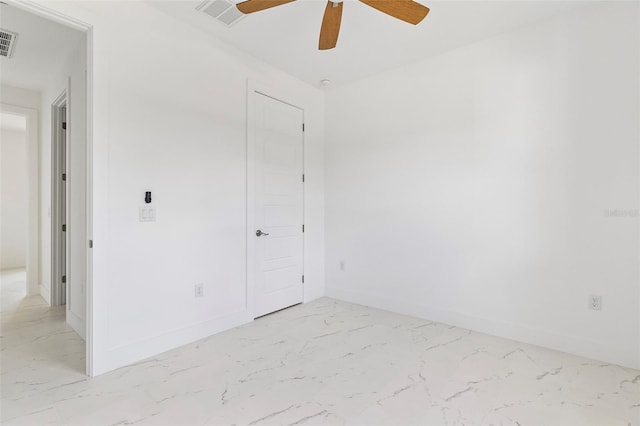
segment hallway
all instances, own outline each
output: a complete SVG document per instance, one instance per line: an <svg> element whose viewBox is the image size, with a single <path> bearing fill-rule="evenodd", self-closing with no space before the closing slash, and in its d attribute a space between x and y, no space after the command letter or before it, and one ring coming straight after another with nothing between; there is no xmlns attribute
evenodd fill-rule
<svg viewBox="0 0 640 426"><path fill-rule="evenodd" d="M43 404L58 399L60 394L54 389L69 381L85 379L85 343L65 321L65 306L49 307L40 295L26 296L26 274L24 270L9 270L1 272L1 357L2 419L13 417L11 413L20 413L27 407L31 407L33 395L37 394ZM42 390L43 383L47 383L47 388Z"/></svg>

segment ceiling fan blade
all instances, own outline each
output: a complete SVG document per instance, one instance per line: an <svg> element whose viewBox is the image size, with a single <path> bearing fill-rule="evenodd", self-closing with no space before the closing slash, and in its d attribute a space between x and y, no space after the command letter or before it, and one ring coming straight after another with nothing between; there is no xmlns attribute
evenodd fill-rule
<svg viewBox="0 0 640 426"><path fill-rule="evenodd" d="M285 4L296 0L248 0L241 3L236 4L237 9L244 14L247 14L267 9Z"/></svg>
<svg viewBox="0 0 640 426"><path fill-rule="evenodd" d="M422 21L429 12L429 8L411 0L360 0L361 2L386 14L401 20L415 25Z"/></svg>
<svg viewBox="0 0 640 426"><path fill-rule="evenodd" d="M319 50L326 50L334 48L336 46L340 29L343 5L343 2L335 3L329 0L326 6L321 28L319 42Z"/></svg>

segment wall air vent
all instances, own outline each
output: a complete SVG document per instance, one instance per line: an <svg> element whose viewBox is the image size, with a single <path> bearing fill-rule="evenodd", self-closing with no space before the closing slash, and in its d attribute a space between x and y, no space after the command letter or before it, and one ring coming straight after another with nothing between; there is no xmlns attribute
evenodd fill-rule
<svg viewBox="0 0 640 426"><path fill-rule="evenodd" d="M228 27L230 27L242 19L245 15L238 10L234 1L226 0L209 0L200 4L196 9L214 18Z"/></svg>
<svg viewBox="0 0 640 426"><path fill-rule="evenodd" d="M18 34L2 29L0 29L0 56L9 58L12 57L16 41Z"/></svg>

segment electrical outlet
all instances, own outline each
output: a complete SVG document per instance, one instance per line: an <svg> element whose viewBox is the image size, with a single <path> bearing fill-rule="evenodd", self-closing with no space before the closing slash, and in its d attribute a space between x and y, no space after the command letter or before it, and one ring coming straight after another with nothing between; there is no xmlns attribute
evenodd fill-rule
<svg viewBox="0 0 640 426"><path fill-rule="evenodd" d="M204 284L202 283L200 283L195 285L195 296L196 298L203 297L204 295Z"/></svg>
<svg viewBox="0 0 640 426"><path fill-rule="evenodd" d="M603 310L602 309L602 297L598 295L589 295L589 309L599 311Z"/></svg>
<svg viewBox="0 0 640 426"><path fill-rule="evenodd" d="M339 267L341 271L345 271L345 261L343 260L342 259L339 263Z"/></svg>

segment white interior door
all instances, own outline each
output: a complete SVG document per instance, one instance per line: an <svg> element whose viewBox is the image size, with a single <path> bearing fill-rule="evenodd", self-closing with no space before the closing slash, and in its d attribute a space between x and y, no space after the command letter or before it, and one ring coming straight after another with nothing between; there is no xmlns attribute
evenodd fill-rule
<svg viewBox="0 0 640 426"><path fill-rule="evenodd" d="M68 260L68 217L69 205L68 207L67 180L68 149L67 114L67 107L66 105L61 108L62 125L60 128L60 169L56 176L60 186L60 197L59 201L60 211L60 216L62 223L60 238L60 250L59 254L61 282L60 288L61 288L59 304L67 304Z"/></svg>
<svg viewBox="0 0 640 426"><path fill-rule="evenodd" d="M303 110L253 91L252 139L254 193L253 208L253 229L249 229L249 238L255 239L252 245L254 251L254 316L258 317L298 303L303 302Z"/></svg>
<svg viewBox="0 0 640 426"><path fill-rule="evenodd" d="M52 105L52 127L53 137L52 141L51 196L51 206L52 210L51 223L51 274L50 302L52 306L66 304L67 298L68 247L67 232L68 207L67 174L67 153L68 149L67 126L67 94L65 90Z"/></svg>

